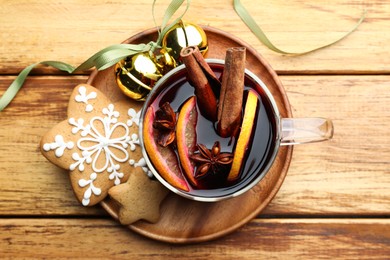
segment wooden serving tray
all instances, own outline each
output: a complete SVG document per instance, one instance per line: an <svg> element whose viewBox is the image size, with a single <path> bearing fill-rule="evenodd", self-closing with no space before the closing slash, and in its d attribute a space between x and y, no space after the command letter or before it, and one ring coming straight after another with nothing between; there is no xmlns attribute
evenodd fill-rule
<svg viewBox="0 0 390 260"><path fill-rule="evenodd" d="M223 236L237 229L255 217L268 205L279 189L288 171L293 151L292 146L280 148L273 166L263 179L253 188L239 197L219 202L208 203L192 201L171 193L161 204L161 216L159 222L152 224L142 220L128 226L133 231L153 239L173 243L190 243L206 241ZM208 38L209 46L208 58L225 59L226 48L237 46L245 46L247 50L247 68L257 75L268 87L275 99L282 117L292 117L290 105L283 87L275 72L265 60L248 44L222 31L209 27L203 26ZM87 82L104 92L113 102L126 98L116 85L114 69L112 67L102 71L93 71ZM157 29L150 29L128 39L123 43L146 43L157 40ZM118 207L112 199L108 198L100 204L114 219L118 218Z"/></svg>

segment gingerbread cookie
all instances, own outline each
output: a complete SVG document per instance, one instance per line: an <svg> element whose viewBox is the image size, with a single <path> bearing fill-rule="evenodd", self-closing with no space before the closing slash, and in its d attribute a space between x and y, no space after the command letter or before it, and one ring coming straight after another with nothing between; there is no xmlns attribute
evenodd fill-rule
<svg viewBox="0 0 390 260"><path fill-rule="evenodd" d="M138 132L139 117L142 103L132 101L131 108L128 101L122 101L113 105L108 98L98 90L90 85L82 84L75 88L70 98L68 109L68 119L58 124L43 137L40 145L42 154L51 162L70 171L70 178L74 192L78 200L85 206L92 206L103 200L107 195L110 188L127 181L135 167L139 167L146 172L148 171L145 165L139 145Z"/></svg>
<svg viewBox="0 0 390 260"><path fill-rule="evenodd" d="M120 206L118 216L120 222L124 225L128 225L141 219L154 223L158 221L160 214L159 205L168 193L168 190L161 184L157 181L150 181L152 180L139 169L131 174L127 182L117 186L113 187L109 190L109 194L113 200L115 200Z"/></svg>

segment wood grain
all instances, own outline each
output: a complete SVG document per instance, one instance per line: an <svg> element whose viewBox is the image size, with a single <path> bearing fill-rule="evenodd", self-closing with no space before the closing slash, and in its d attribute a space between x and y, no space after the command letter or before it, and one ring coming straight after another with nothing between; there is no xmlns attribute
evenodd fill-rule
<svg viewBox="0 0 390 260"><path fill-rule="evenodd" d="M364 9L367 10L367 18L357 31L342 41L329 48L303 56L293 57L276 54L260 43L235 13L231 1L209 0L193 1L185 19L193 22L218 28L245 40L264 56L279 73L288 74L349 73L360 74L364 73L377 74L390 73L389 44L390 38L388 20L390 13L390 1L345 0L319 1L292 0L287 2L283 1L263 0L260 5L257 1L242 0L242 2L268 36L278 47L291 51L301 51L320 46L335 40L352 28L361 15ZM27 65L45 60L60 60L74 65L78 65L99 50L112 44L116 44L141 31L154 27L150 2L132 2L121 0L105 1L101 0L71 1L56 1L44 2L35 0L29 1L1 1L0 2L0 37L3 41L0 45L0 74L15 74ZM156 23L161 24L163 13L170 0L161 0L156 3ZM37 72L54 72L49 69L44 69Z"/></svg>
<svg viewBox="0 0 390 260"><path fill-rule="evenodd" d="M366 8L368 15L359 29L342 41L328 48L304 56L287 56L274 53L260 43L234 12L231 1L209 0L192 1L185 20L221 29L244 40L264 56L281 77L288 94L294 116L322 116L332 118L336 127L333 141L295 147L291 166L282 187L274 199L260 216L235 232L217 240L195 245L175 246L150 240L121 226L99 207L85 209L78 204L73 196L66 172L50 164L39 153L38 142L45 132L65 117L67 103L72 87L87 80L88 71L81 76L67 76L47 67L34 70L34 74L11 105L0 116L0 257L13 259L40 258L115 258L138 259L163 258L218 259L257 259L261 258L288 259L383 259L389 258L390 174L390 95L390 57L389 32L390 2L381 0L330 0L308 1L301 0L281 1L267 0L261 1L241 0L267 35L278 47L293 51L305 50L335 40L351 28ZM92 54L109 45L118 43L141 31L154 27L151 11L151 3L147 1L104 0L36 1L0 1L0 95L4 92L16 74L29 64L45 60L58 60L78 65ZM156 19L158 25L170 0L159 0L156 4Z"/></svg>
<svg viewBox="0 0 390 260"><path fill-rule="evenodd" d="M264 214L277 215L353 215L389 215L390 185L389 173L390 149L390 139L388 133L390 126L390 107L389 76L283 76L281 79L289 96L294 116L321 116L333 118L335 126L335 135L332 141L295 147L291 166L284 183L273 201L266 209ZM74 198L65 172L52 165L41 156L38 149L39 140L46 131L65 118L68 99L72 88L79 83L87 81L85 76L69 77L32 77L12 104L0 114L0 171L6 174L0 174L0 215L73 215L104 214L99 209L86 209L78 205ZM11 77L0 77L0 92L10 84Z"/></svg>
<svg viewBox="0 0 390 260"><path fill-rule="evenodd" d="M206 243L182 246L176 246L150 240L126 230L111 220L97 219L0 219L0 253L2 257L15 259L26 258L74 258L78 257L96 259L112 258L129 259L181 259L185 258L198 259L212 258L217 259L257 259L261 258L284 259L337 259L386 259L390 254L390 219L355 219L351 220L339 219L258 219L249 223L238 231L221 239Z"/></svg>
<svg viewBox="0 0 390 260"><path fill-rule="evenodd" d="M384 201L390 201L390 181L389 177L390 171L389 163L390 159L390 89L388 84L390 77L386 76L336 76L322 77L313 76L297 77L280 77L287 91L292 107L294 117L315 116L323 116L333 119L335 129L334 138L328 142L298 146L295 146L293 158L289 173L272 207L268 207L268 214L279 214L281 207L292 207L294 213L299 214L360 214L364 215L371 214L375 215L388 214L390 205ZM377 200L384 202L376 205Z"/></svg>

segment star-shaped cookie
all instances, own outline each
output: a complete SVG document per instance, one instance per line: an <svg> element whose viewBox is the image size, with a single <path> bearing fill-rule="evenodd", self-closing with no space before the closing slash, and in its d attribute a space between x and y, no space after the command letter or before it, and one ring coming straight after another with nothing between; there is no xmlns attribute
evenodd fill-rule
<svg viewBox="0 0 390 260"><path fill-rule="evenodd" d="M42 138L40 146L42 154L51 162L70 171L70 178L74 192L78 200L85 206L92 206L103 200L107 195L110 188L127 181L131 173L140 165L139 161L143 159L138 137L138 128L140 112L143 103L138 102L122 101L118 103L113 103L102 93L97 89L89 85L83 84L75 87L70 99L68 109L68 118L54 127Z"/></svg>
<svg viewBox="0 0 390 260"><path fill-rule="evenodd" d="M118 217L121 224L128 225L141 219L154 223L158 221L160 214L160 204L168 193L168 190L161 184L157 181L151 181L142 171L138 170L131 174L127 182L117 186L113 187L109 190L109 194L113 200L115 200L120 206Z"/></svg>

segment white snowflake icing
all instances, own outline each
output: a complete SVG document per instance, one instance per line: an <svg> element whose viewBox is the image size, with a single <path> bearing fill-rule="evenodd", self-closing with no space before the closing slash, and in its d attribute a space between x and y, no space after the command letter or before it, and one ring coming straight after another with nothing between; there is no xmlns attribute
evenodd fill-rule
<svg viewBox="0 0 390 260"><path fill-rule="evenodd" d="M75 153L71 156L76 162L70 165L70 170L74 170L77 166L81 172L85 169L84 163L91 164L94 172L99 173L105 171L110 172L109 179L114 181L114 185L119 185L124 175L120 170L120 164L128 160L129 156L128 151L125 149L134 142L129 135L129 129L125 123L118 122L119 112L114 110L114 105L110 104L108 107L103 109L104 117L93 117L88 124L84 125L84 120L80 119L76 121L74 118L70 118L68 122L75 127L72 128L72 133L75 134L80 131L82 137L77 142L77 147L81 150L81 154ZM118 137L112 138L112 135L117 131L122 134ZM100 157L104 164L98 163Z"/></svg>
<svg viewBox="0 0 390 260"><path fill-rule="evenodd" d="M72 133L75 134L79 131L81 131L81 136L87 136L90 131L90 125L88 125L84 126L84 119L80 118L76 121L74 118L70 118L68 122L75 127L72 128Z"/></svg>
<svg viewBox="0 0 390 260"><path fill-rule="evenodd" d="M141 167L144 172L150 177L153 177L153 174L148 167L144 158L141 158L137 163L136 161L132 159L129 161L130 165L133 165L135 167Z"/></svg>
<svg viewBox="0 0 390 260"><path fill-rule="evenodd" d="M55 150L55 153L56 157L60 157L63 156L65 149L71 149L74 147L74 143L70 141L69 142L65 142L63 136L61 135L56 135L53 143L45 143L43 146L43 150L47 152L51 150Z"/></svg>
<svg viewBox="0 0 390 260"><path fill-rule="evenodd" d="M85 103L86 105L85 110L86 112L90 112L93 111L93 106L87 102L91 99L95 99L97 97L97 93L93 91L88 94L87 95L87 91L86 87L82 86L78 88L79 94L75 96L75 101L81 103Z"/></svg>
<svg viewBox="0 0 390 260"><path fill-rule="evenodd" d="M93 183L97 178L97 174L95 172L91 173L89 180L81 179L80 179L78 183L80 187L84 187L88 186L88 187L85 191L83 196L82 203L85 207L86 206L88 205L90 201L90 197L91 197L93 193L94 195L99 196L101 193L101 189L95 186Z"/></svg>
<svg viewBox="0 0 390 260"><path fill-rule="evenodd" d="M137 134L133 133L131 136L131 138L129 142L130 148L131 151L135 151L136 147L136 145L140 145L140 143L139 138Z"/></svg>
<svg viewBox="0 0 390 260"><path fill-rule="evenodd" d="M138 127L140 120L141 109L139 112L137 112L132 108L131 107L128 111L128 116L131 118L127 121L127 125L129 126L132 126L134 122Z"/></svg>

